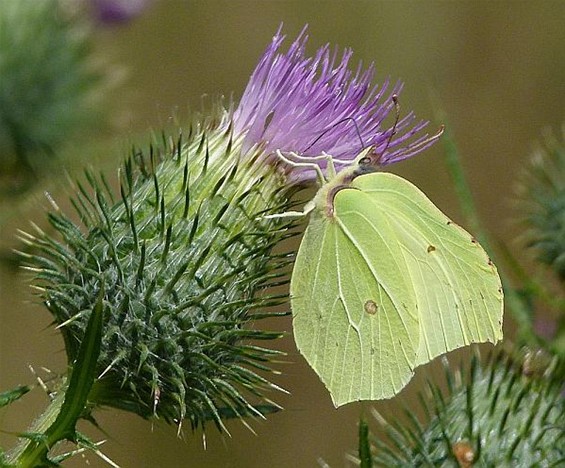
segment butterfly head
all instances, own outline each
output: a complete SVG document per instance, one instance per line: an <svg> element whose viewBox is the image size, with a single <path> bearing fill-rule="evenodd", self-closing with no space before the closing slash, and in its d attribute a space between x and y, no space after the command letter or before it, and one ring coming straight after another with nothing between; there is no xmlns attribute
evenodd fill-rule
<svg viewBox="0 0 565 468"><path fill-rule="evenodd" d="M397 95L393 94L391 97L395 111L395 118L393 126L388 132L389 133L384 149L378 151L376 147L372 146L366 149L356 158L353 173L354 177L364 174L378 171L378 170L381 165L381 159L383 155L387 150L396 132L400 114L400 108Z"/></svg>
<svg viewBox="0 0 565 468"><path fill-rule="evenodd" d="M372 147L370 150L363 153L357 161L356 167L354 173L357 175L359 175L372 172L376 172L379 168L380 164L379 163L381 154L376 153Z"/></svg>

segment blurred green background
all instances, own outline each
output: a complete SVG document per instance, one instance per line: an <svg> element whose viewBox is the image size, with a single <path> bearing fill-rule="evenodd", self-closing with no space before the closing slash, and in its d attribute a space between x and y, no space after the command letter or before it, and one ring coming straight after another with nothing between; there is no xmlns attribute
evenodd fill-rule
<svg viewBox="0 0 565 468"><path fill-rule="evenodd" d="M482 219L495 238L508 243L519 259L528 260L514 240L519 231L513 220L512 202L514 182L543 128L552 127L558 132L565 117L563 102L565 91L565 1L494 2L458 1L381 2L377 1L218 1L160 0L126 26L99 28L95 34L97 56L128 72L125 81L106 95L115 130L97 134L95 147L72 141L69 172L78 173L85 164L103 168L112 176L133 140L144 141L140 134L170 124L172 115L187 117L190 108L200 109L203 95L240 96L258 58L282 21L289 42L309 23L310 53L327 42L354 48L356 60L376 63L378 82L388 77L406 83L400 98L403 113L413 109L418 117L431 120L432 131L442 123L435 114L436 103L446 111L449 127L457 141ZM274 344L290 353L276 382L291 393L271 396L286 409L253 426L256 436L238 422L228 423L232 438L208 426L205 450L201 431L194 434L187 427L177 439L176 428L114 411L100 411L95 415L106 434L84 427L96 440L109 439L102 451L123 467L289 467L317 466L319 458L332 466L346 466L345 453L356 448L358 416L372 407L393 415L401 403L413 403L414 396L435 366L420 368L417 376L397 400L374 404L354 404L335 410L327 392L296 351L291 335ZM50 316L32 295L25 275L5 262L0 265L0 389L34 381L28 365L61 373L66 367L61 336L49 326ZM29 219L43 226L48 205L42 193L46 189L65 210L71 189L63 168L57 168L25 201L2 201L0 241L2 252L17 246L16 229L29 229ZM412 181L455 220L463 222L442 158L443 149L441 144L391 169ZM7 431L23 430L46 403L45 395L37 391L0 414L0 426ZM271 327L291 331L290 319L271 322ZM92 453L86 457L92 466L107 466ZM65 466L83 466L86 461L78 457ZM12 436L0 434L4 446L11 446Z"/></svg>

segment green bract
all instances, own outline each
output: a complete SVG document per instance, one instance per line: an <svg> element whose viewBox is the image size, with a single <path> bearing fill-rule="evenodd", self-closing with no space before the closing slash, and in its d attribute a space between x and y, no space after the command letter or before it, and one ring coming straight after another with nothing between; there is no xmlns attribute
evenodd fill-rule
<svg viewBox="0 0 565 468"><path fill-rule="evenodd" d="M291 281L291 303L295 336L297 346L328 388L336 407L352 401L390 398L398 393L411 379L415 368L448 351L476 342L498 342L502 337L503 296L501 282L495 267L483 249L471 235L450 220L414 185L395 175L372 172L372 154L366 153L360 156L355 164L341 172L321 188L314 201L315 207L298 253Z"/></svg>

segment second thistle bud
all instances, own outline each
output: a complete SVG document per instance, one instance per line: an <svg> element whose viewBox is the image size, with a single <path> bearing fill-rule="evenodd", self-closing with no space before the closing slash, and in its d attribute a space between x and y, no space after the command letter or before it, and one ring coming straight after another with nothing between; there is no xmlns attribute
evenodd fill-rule
<svg viewBox="0 0 565 468"><path fill-rule="evenodd" d="M429 384L429 398L421 396L422 408L430 421L425 427L407 410L408 422L401 422L401 418L388 421L379 416L389 440L373 438L376 450L372 462L374 466L434 466L457 467L489 466L559 466L563 459L563 440L565 436L562 423L565 413L565 406L561 394L563 379L563 361L543 355L535 351L525 350L510 353L499 352L490 356L487 362L481 366L476 355L472 361L467 383L463 384L467 377L446 367L447 393L434 383Z"/></svg>
<svg viewBox="0 0 565 468"><path fill-rule="evenodd" d="M523 172L518 189L522 211L521 215L527 230L523 236L526 244L534 249L538 260L551 267L561 280L565 280L565 144L553 135L547 134L542 145L537 148L529 164Z"/></svg>

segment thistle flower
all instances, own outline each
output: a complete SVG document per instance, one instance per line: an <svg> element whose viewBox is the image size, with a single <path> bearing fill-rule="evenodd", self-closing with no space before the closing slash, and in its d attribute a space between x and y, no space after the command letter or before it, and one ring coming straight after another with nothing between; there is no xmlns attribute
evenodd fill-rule
<svg viewBox="0 0 565 468"><path fill-rule="evenodd" d="M345 49L340 55L337 48L332 51L328 43L319 49L313 57L306 57L305 49L308 38L305 28L285 53L278 52L285 37L278 32L266 50L253 73L234 115L234 129L236 134L245 133L243 149L247 150L260 141L263 146L264 158L271 162L276 159L275 150L296 152L306 156L317 156L325 152L342 161L352 161L364 148L373 147L383 166L409 158L430 146L438 139L441 133L430 136L426 134L417 136L428 123L423 121L414 124L415 117L412 111L398 121L396 127L384 127L384 121L396 108L391 96L401 93L402 83L396 83L392 88L387 80L381 86L372 84L375 68L373 64L364 70L361 63L354 72L348 68L353 53L351 49ZM298 168L286 167L290 181L311 180L314 175L313 171ZM336 161L336 167L344 163Z"/></svg>
<svg viewBox="0 0 565 468"><path fill-rule="evenodd" d="M121 23L126 22L139 15L147 7L151 0L90 0L90 2L98 20L103 23Z"/></svg>
<svg viewBox="0 0 565 468"><path fill-rule="evenodd" d="M355 75L346 68L352 51L345 51L339 63L326 45L312 59L304 56L306 38L304 31L285 54L277 53L283 39L279 31L261 59L237 109L219 107L207 118L196 118L188 132L176 137L163 136L163 144L153 145L148 152L135 151L125 163L120 175L121 193L117 201L105 180L87 173L88 189L80 183L73 202L83 225L82 229L57 209L48 218L63 240L59 242L40 231L23 239L38 249L29 261L41 285L43 299L64 337L69 363L74 363L95 298L103 291L105 324L98 367L100 376L89 397L93 404L119 407L147 417L157 416L178 424L187 418L194 428L212 418L221 429L224 417L259 416L279 408L263 394L270 388L279 388L262 375L270 370L269 361L280 353L248 342L280 337L280 333L258 330L258 319L278 315L269 308L286 302L286 293L276 294L271 288L286 285L291 252L273 253L273 246L295 233L292 222L264 216L286 211L298 186L312 178L309 173L286 165L273 154L276 149L313 154L324 152L350 160L367 144L382 152L382 165L409 157L430 145L436 137L421 136L408 143L426 124L411 125L414 118L411 113L398 122L396 135L382 123L394 106L388 96L401 90L398 84L387 94L388 84L372 89L373 66L363 72L360 66Z"/></svg>

